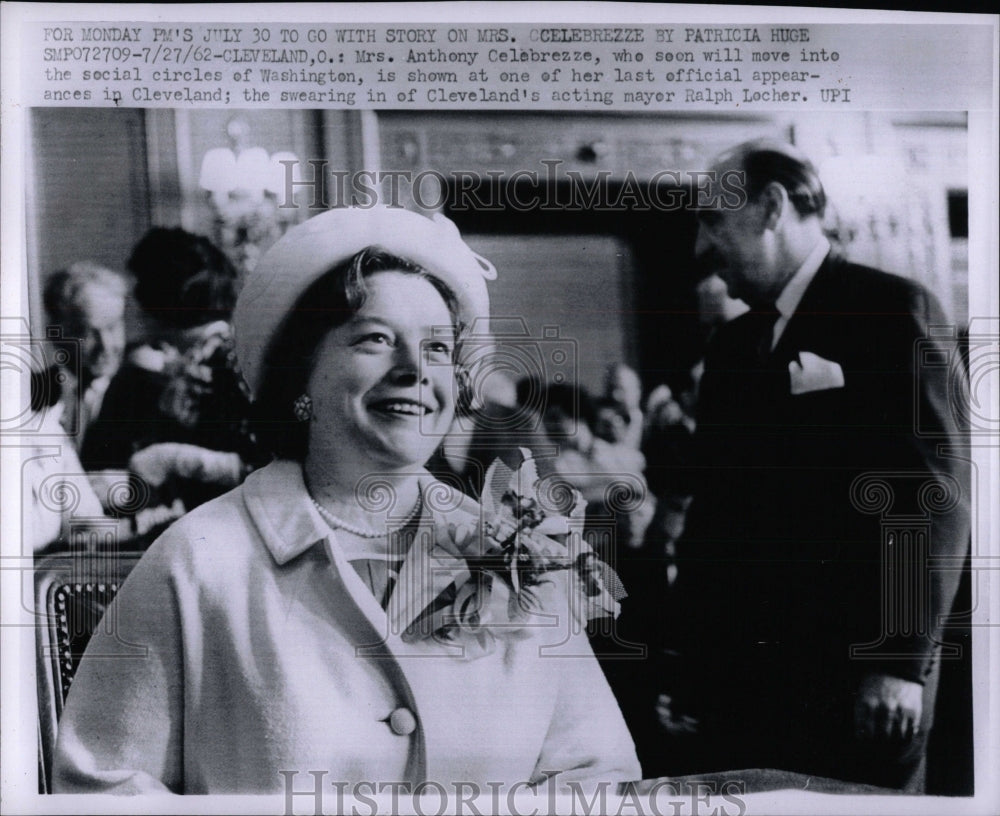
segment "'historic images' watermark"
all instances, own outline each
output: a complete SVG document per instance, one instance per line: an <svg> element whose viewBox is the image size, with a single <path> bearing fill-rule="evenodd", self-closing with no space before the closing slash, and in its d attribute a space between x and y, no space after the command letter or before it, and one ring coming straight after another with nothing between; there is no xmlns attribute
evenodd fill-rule
<svg viewBox="0 0 1000 816"><path fill-rule="evenodd" d="M608 169L585 174L576 169L565 169L562 160L540 160L541 169L520 169L513 172L461 170L444 173L431 169L415 172L407 170L384 171L362 170L355 172L333 169L325 158L305 161L284 160L284 194L278 208L297 208L296 192L308 190L312 195L307 206L311 209L351 206L365 209L381 206L400 208L410 200L423 210L436 211L447 205L452 212L557 211L655 211L672 212L687 209L739 209L746 203L745 174L739 170L691 170L663 169L641 180L630 170L618 178Z"/></svg>

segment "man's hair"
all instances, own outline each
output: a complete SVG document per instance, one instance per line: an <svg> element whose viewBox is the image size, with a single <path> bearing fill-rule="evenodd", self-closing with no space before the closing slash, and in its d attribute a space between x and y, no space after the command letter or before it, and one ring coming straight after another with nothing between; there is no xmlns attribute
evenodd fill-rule
<svg viewBox="0 0 1000 816"><path fill-rule="evenodd" d="M168 326L185 329L221 319L229 320L236 300L237 270L225 255L207 238L176 228L155 227L147 232L134 248L126 266L136 278L135 297L143 309Z"/></svg>
<svg viewBox="0 0 1000 816"><path fill-rule="evenodd" d="M73 326L81 317L80 300L83 290L89 286L97 287L107 292L109 296L125 299L128 287L126 280L122 275L110 269L90 261L81 261L59 270L50 275L44 287L43 296L44 307L52 323Z"/></svg>
<svg viewBox="0 0 1000 816"><path fill-rule="evenodd" d="M746 173L745 189L749 199L755 199L770 182L777 182L784 187L797 213L801 216L812 216L823 217L826 205L826 196L816 168L810 160L790 145L772 140L757 140L738 145L726 154L737 168Z"/></svg>

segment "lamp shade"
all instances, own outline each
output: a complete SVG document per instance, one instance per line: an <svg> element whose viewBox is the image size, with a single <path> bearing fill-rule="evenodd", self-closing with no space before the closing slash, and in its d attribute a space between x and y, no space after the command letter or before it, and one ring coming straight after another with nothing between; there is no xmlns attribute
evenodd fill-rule
<svg viewBox="0 0 1000 816"><path fill-rule="evenodd" d="M234 188L237 172L237 160L233 151L227 148L215 148L207 151L202 161L199 179L199 187L214 193L225 194Z"/></svg>
<svg viewBox="0 0 1000 816"><path fill-rule="evenodd" d="M244 149L236 158L236 175L234 189L244 190L255 196L261 196L266 188L271 167L267 151L259 147Z"/></svg>

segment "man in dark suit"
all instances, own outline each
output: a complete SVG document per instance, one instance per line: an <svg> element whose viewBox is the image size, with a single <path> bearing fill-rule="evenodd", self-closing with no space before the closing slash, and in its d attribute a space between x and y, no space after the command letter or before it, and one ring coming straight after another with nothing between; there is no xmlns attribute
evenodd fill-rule
<svg viewBox="0 0 1000 816"><path fill-rule="evenodd" d="M814 166L789 145L758 141L738 146L718 159L715 206L700 212L696 254L708 274L715 272L752 311L719 328L708 350L698 409L695 496L678 554L677 604L672 622L683 671L670 690L674 708L687 706L674 722L698 723L687 762L690 771L750 767L775 767L915 791L920 790L938 671L940 617L949 613L969 535L969 466L961 458L962 430L955 409L968 395L959 358L930 327L948 322L932 295L914 282L836 258L820 227L826 199Z"/></svg>

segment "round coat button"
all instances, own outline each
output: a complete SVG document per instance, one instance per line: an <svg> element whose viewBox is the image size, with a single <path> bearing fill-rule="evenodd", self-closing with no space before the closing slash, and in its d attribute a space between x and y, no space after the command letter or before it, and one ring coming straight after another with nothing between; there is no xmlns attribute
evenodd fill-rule
<svg viewBox="0 0 1000 816"><path fill-rule="evenodd" d="M415 715L407 708L401 707L396 709L390 714L389 721L390 727L394 733L401 736L405 736L410 734L417 728L417 721Z"/></svg>

